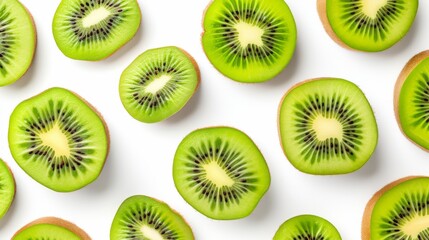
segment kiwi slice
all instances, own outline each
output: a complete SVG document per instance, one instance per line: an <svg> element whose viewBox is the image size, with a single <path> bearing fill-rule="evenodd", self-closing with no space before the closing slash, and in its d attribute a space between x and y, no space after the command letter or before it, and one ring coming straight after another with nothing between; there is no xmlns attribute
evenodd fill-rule
<svg viewBox="0 0 429 240"><path fill-rule="evenodd" d="M391 47L402 39L406 35L414 21L418 7L418 0L323 0L318 0L318 12L324 27L330 37L342 47L363 51L372 52L382 51Z"/></svg>
<svg viewBox="0 0 429 240"><path fill-rule="evenodd" d="M131 116L140 121L148 123L159 122L173 115L181 109L182 109L193 95L199 85L200 77L198 66L194 59L186 52L179 48L173 46L147 50L133 61L124 71L121 76L119 87L120 97L125 108Z"/></svg>
<svg viewBox="0 0 429 240"><path fill-rule="evenodd" d="M0 86L10 85L22 77L28 70L32 62L36 47L36 32L33 20L31 15L23 5L17 0L2 0L0 3Z"/></svg>
<svg viewBox="0 0 429 240"><path fill-rule="evenodd" d="M362 240L395 240L399 239L410 240L424 240L429 239L429 177L418 176L412 176L397 180L387 185L377 192L369 201L365 209L362 225Z"/></svg>
<svg viewBox="0 0 429 240"><path fill-rule="evenodd" d="M139 28L141 20L141 14L137 0L62 0L56 11L53 21L53 33L56 43L61 51L68 57L74 59L96 61L108 57L133 38Z"/></svg>
<svg viewBox="0 0 429 240"><path fill-rule="evenodd" d="M10 207L14 199L15 195L15 189L16 189L14 177L11 171L5 162L1 159L0 160L0 219L6 214Z"/></svg>
<svg viewBox="0 0 429 240"><path fill-rule="evenodd" d="M335 78L319 78L302 82L291 88L284 96L279 107L279 117L278 122L280 139L285 155L295 168L306 173L319 175L342 174L352 172L362 167L368 160L374 151L378 140L378 133L376 121L371 107L363 92L353 83L343 79Z"/></svg>
<svg viewBox="0 0 429 240"><path fill-rule="evenodd" d="M400 74L396 83L394 98L394 106L396 118L399 126L404 135L410 140L418 146L427 151L429 150L429 78L429 51L424 51L413 57L406 65Z"/></svg>
<svg viewBox="0 0 429 240"><path fill-rule="evenodd" d="M52 239L59 240L90 240L91 238L80 228L74 224L65 220L59 218L53 217L44 217L31 222L23 227L15 233L11 240L40 240L38 239L48 240Z"/></svg>
<svg viewBox="0 0 429 240"><path fill-rule="evenodd" d="M69 192L82 188L95 180L100 174L107 156L109 147L109 139L107 127L99 114L86 102L77 95L63 88L51 88L19 104L14 110L10 118L8 139L11 152L19 166L36 181L53 190L61 192Z"/></svg>
<svg viewBox="0 0 429 240"><path fill-rule="evenodd" d="M312 215L301 215L292 218L284 222L279 228L274 236L273 240L341 240L341 236L335 226L325 219L318 216Z"/></svg>
<svg viewBox="0 0 429 240"><path fill-rule="evenodd" d="M179 213L172 209L165 203L150 197L141 195L136 195L128 198L121 204L114 218L110 232L110 239L113 240L160 240L164 239L175 240L193 240L194 238L192 230Z"/></svg>
<svg viewBox="0 0 429 240"><path fill-rule="evenodd" d="M205 13L203 25L204 31L202 37L202 43L205 53L212 64L224 75L236 81L248 83L255 82L261 82L269 80L273 78L277 75L287 66L293 55L295 50L297 34L295 22L292 14L287 4L282 0L272 0L268 1L260 0L214 0L209 6Z"/></svg>
<svg viewBox="0 0 429 240"><path fill-rule="evenodd" d="M236 219L246 217L254 210L260 200L268 189L270 184L270 172L263 156L253 141L242 131L229 127L210 127L196 130L187 135L179 145L175 154L173 166L173 177L176 188L182 197L195 209L209 218L218 219Z"/></svg>

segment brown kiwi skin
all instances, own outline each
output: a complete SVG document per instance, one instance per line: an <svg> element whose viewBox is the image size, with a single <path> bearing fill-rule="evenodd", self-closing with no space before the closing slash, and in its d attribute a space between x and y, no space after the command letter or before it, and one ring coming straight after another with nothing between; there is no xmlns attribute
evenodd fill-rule
<svg viewBox="0 0 429 240"><path fill-rule="evenodd" d="M394 92L394 107L395 117L400 130L405 137L410 141L421 149L429 153L429 149L427 149L421 146L415 142L405 134L405 133L400 122L399 109L399 99L401 90L403 85L405 81L408 77L410 73L414 70L416 66L422 62L424 60L429 57L429 50L428 50L421 52L411 58L407 63L400 73L395 85Z"/></svg>
<svg viewBox="0 0 429 240"><path fill-rule="evenodd" d="M342 47L349 50L360 51L355 49L354 49L345 44L336 34L332 28L329 21L326 10L326 0L317 0L317 9L320 19L325 30L332 40Z"/></svg>
<svg viewBox="0 0 429 240"><path fill-rule="evenodd" d="M60 218L54 217L44 217L37 219L27 224L20 229L13 235L12 239L13 239L20 233L24 230L34 225L41 224L50 224L60 226L65 228L69 230L78 236L83 240L91 240L90 236L83 230L76 225L70 222Z"/></svg>
<svg viewBox="0 0 429 240"><path fill-rule="evenodd" d="M375 193L369 201L366 206L364 212L362 221L361 236L362 240L370 240L371 233L370 230L371 217L374 206L382 195L389 190L403 182L409 180L422 177L426 177L424 176L409 176L397 180L390 183Z"/></svg>

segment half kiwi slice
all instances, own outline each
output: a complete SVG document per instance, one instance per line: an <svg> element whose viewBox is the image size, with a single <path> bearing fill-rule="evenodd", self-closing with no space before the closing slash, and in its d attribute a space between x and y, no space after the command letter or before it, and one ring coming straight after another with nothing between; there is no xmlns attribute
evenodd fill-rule
<svg viewBox="0 0 429 240"><path fill-rule="evenodd" d="M140 195L136 195L128 198L121 204L114 218L110 232L110 239L113 240L156 240L161 239L184 240L193 240L194 238L192 230L182 217L165 203L149 197Z"/></svg>
<svg viewBox="0 0 429 240"><path fill-rule="evenodd" d="M376 121L371 106L362 91L353 83L343 79L333 78L320 78L305 81L294 86L287 92L280 103L278 123L281 144L285 154L294 167L303 172L317 175L342 174L352 172L362 167L368 160L374 151L377 143L378 134Z"/></svg>
<svg viewBox="0 0 429 240"><path fill-rule="evenodd" d="M11 171L5 162L1 159L0 160L0 219L6 214L10 207L14 199L15 195L15 191L16 187L14 177Z"/></svg>
<svg viewBox="0 0 429 240"><path fill-rule="evenodd" d="M268 167L263 156L253 141L241 131L230 127L210 127L196 130L187 135L178 146L175 154L173 166L173 177L175 185L181 196L193 207L201 213L212 219L236 219L248 216L254 209L269 187L270 183L270 175Z"/></svg>
<svg viewBox="0 0 429 240"><path fill-rule="evenodd" d="M0 3L0 86L4 86L13 83L22 77L28 70L32 62L36 47L36 31L32 17L25 7L17 0L2 0Z"/></svg>
<svg viewBox="0 0 429 240"><path fill-rule="evenodd" d="M287 65L291 59L295 50L297 34L295 22L292 14L287 4L282 0L272 0L268 1L260 0L214 0L209 6L205 13L203 25L204 31L202 37L202 43L205 53L212 64L224 75L236 81L243 82L261 82L269 80L273 78L281 72Z"/></svg>
<svg viewBox="0 0 429 240"><path fill-rule="evenodd" d="M394 106L396 119L401 130L406 137L424 150L429 151L429 79L429 51L424 51L413 57L406 65L400 74L396 83L394 97Z"/></svg>
<svg viewBox="0 0 429 240"><path fill-rule="evenodd" d="M382 51L389 48L398 42L406 35L414 21L418 7L418 0L350 0L346 1L342 0L318 0L318 12L325 29L330 37L341 46L362 51L374 52L378 51Z"/></svg>
<svg viewBox="0 0 429 240"><path fill-rule="evenodd" d="M416 240L429 239L429 177L419 177L413 176L400 179L389 184L374 194L366 206L363 218L362 227L362 240L395 240L399 239Z"/></svg>
<svg viewBox="0 0 429 240"><path fill-rule="evenodd" d="M124 71L121 76L119 87L120 98L125 108L131 116L140 121L148 123L159 122L173 115L181 109L182 109L193 95L199 85L200 77L198 66L194 59L186 52L179 48L173 46L147 50L133 61Z"/></svg>
<svg viewBox="0 0 429 240"><path fill-rule="evenodd" d="M112 54L134 37L140 25L141 19L141 14L137 0L62 0L56 11L53 21L53 33L56 43L61 51L68 57L73 59L97 61L106 58Z"/></svg>
<svg viewBox="0 0 429 240"><path fill-rule="evenodd" d="M34 179L43 185L53 190L61 192L70 192L81 188L94 181L100 174L107 156L109 147L109 138L107 128L102 118L90 105L77 95L63 88L51 88L19 104L12 113L9 124L9 146L13 157L21 168Z"/></svg>
<svg viewBox="0 0 429 240"><path fill-rule="evenodd" d="M87 233L86 233L80 228L74 224L65 220L59 218L53 217L46 217L35 220L26 225L16 232L12 239L13 240L35 240L42 239L69 240L91 240Z"/></svg>
<svg viewBox="0 0 429 240"><path fill-rule="evenodd" d="M330 222L325 219L318 216L312 215L301 215L292 218L284 222L279 228L274 236L273 240L340 240L342 239L337 229Z"/></svg>

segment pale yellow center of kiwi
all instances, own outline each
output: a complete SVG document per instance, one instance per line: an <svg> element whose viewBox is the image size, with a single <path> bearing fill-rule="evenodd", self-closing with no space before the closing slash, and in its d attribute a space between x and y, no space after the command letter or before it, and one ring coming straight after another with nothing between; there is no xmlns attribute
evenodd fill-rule
<svg viewBox="0 0 429 240"><path fill-rule="evenodd" d="M146 86L145 91L150 93L155 94L165 86L172 78L172 76L168 75L161 75L161 76L157 78L152 81Z"/></svg>
<svg viewBox="0 0 429 240"><path fill-rule="evenodd" d="M140 229L140 230L145 238L147 239L154 240L164 240L164 239L160 233L155 229L149 226L145 225L143 225Z"/></svg>
<svg viewBox="0 0 429 240"><path fill-rule="evenodd" d="M369 17L373 19L375 19L379 10L388 3L388 0L362 0L362 12Z"/></svg>
<svg viewBox="0 0 429 240"><path fill-rule="evenodd" d="M56 157L62 156L66 156L66 157L70 155L70 148L69 143L67 137L60 128L58 124L59 123L55 123L51 129L44 133L41 133L39 136L42 141L42 144L49 147L53 149Z"/></svg>
<svg viewBox="0 0 429 240"><path fill-rule="evenodd" d="M319 115L314 119L312 127L315 132L316 132L316 136L319 141L323 141L330 138L335 138L341 141L343 136L343 129L342 125L337 119L333 118L328 118Z"/></svg>
<svg viewBox="0 0 429 240"><path fill-rule="evenodd" d="M412 239L417 239L419 233L429 228L429 215L422 216L418 215L415 215L415 216L405 223L401 228L401 230L403 233L412 237Z"/></svg>
<svg viewBox="0 0 429 240"><path fill-rule="evenodd" d="M240 43L240 45L244 48L251 44L261 47L264 45L262 39L263 33L264 35L264 30L257 26L252 25L248 23L241 21L236 24L235 23L235 28L238 33L238 39Z"/></svg>
<svg viewBox="0 0 429 240"><path fill-rule="evenodd" d="M225 171L219 164L214 161L210 161L212 162L205 164L202 166L205 171L206 175L206 178L210 180L212 183L218 187L228 186L229 187L233 186L235 182L234 182L233 178L232 180Z"/></svg>
<svg viewBox="0 0 429 240"><path fill-rule="evenodd" d="M87 28L97 24L106 19L111 13L110 11L103 7L101 7L99 8L94 10L90 12L91 13L82 19L82 24L84 28Z"/></svg>

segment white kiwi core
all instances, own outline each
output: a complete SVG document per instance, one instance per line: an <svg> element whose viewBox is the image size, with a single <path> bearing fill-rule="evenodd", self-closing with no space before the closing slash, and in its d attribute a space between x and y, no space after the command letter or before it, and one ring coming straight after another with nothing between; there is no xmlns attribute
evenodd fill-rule
<svg viewBox="0 0 429 240"><path fill-rule="evenodd" d="M94 10L90 12L91 13L82 19L82 24L84 28L87 28L97 24L106 19L111 13L110 11L103 7L101 7L99 8Z"/></svg>
<svg viewBox="0 0 429 240"><path fill-rule="evenodd" d="M234 181L225 171L222 167L218 165L219 164L214 161L209 162L211 163L205 164L203 166L206 174L206 178L208 179L214 184L218 187L228 186L229 187L233 186L235 182Z"/></svg>
<svg viewBox="0 0 429 240"><path fill-rule="evenodd" d="M164 240L164 239L160 233L155 229L149 226L145 225L143 225L140 229L140 230L145 238L147 239L154 240Z"/></svg>
<svg viewBox="0 0 429 240"><path fill-rule="evenodd" d="M319 141L323 141L330 138L335 138L341 141L342 139L343 133L343 129L342 124L336 119L332 118L328 118L319 115L313 120L313 124L312 127L316 134L317 138Z"/></svg>
<svg viewBox="0 0 429 240"><path fill-rule="evenodd" d="M253 44L257 46L261 47L264 45L262 39L263 33L264 35L264 30L257 26L252 25L248 23L241 21L235 25L235 28L238 33L238 39L240 43L241 47L246 48L248 45Z"/></svg>
<svg viewBox="0 0 429 240"><path fill-rule="evenodd" d="M401 228L402 232L407 235L412 237L412 239L417 239L419 233L429 228L429 215L423 216L415 215L415 216L405 223Z"/></svg>
<svg viewBox="0 0 429 240"><path fill-rule="evenodd" d="M163 75L157 78L152 81L146 86L145 91L150 93L155 94L165 86L172 78L172 76L168 75Z"/></svg>
<svg viewBox="0 0 429 240"><path fill-rule="evenodd" d="M39 136L41 140L43 145L47 146L53 149L56 157L65 156L67 157L70 156L70 148L69 143L67 137L60 128L58 124L59 123L55 123L51 129L44 133L41 133Z"/></svg>
<svg viewBox="0 0 429 240"><path fill-rule="evenodd" d="M379 10L388 3L388 0L362 0L362 12L369 17L373 19L375 19Z"/></svg>

